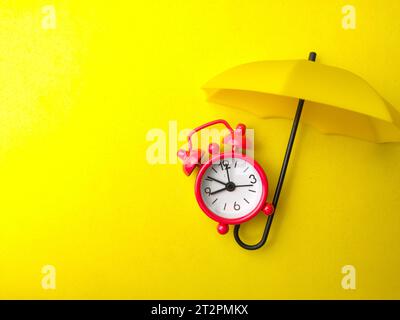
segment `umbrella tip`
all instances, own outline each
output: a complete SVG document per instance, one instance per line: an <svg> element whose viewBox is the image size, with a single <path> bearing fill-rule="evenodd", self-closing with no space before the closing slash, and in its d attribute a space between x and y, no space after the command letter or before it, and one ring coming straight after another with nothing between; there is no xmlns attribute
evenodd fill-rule
<svg viewBox="0 0 400 320"><path fill-rule="evenodd" d="M316 52L311 52L310 51L308 60L311 61L316 61L316 56L317 56Z"/></svg>

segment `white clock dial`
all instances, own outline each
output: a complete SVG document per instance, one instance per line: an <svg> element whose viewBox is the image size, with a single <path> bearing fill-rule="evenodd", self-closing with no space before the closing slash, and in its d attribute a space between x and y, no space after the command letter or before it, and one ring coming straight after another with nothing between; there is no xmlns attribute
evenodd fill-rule
<svg viewBox="0 0 400 320"><path fill-rule="evenodd" d="M207 169L202 177L201 186L201 196L206 206L215 214L223 218L230 219L236 219L245 216L255 210L261 199L263 192L263 188L260 176L253 164L241 158L226 158L218 162L213 164Z"/></svg>

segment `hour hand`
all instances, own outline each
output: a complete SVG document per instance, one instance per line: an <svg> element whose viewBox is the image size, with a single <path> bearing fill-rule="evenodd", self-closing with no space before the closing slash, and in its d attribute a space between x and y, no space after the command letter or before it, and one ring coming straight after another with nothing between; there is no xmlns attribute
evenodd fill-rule
<svg viewBox="0 0 400 320"><path fill-rule="evenodd" d="M214 178L210 176L207 176L208 179L215 181L221 184L226 185L226 183Z"/></svg>

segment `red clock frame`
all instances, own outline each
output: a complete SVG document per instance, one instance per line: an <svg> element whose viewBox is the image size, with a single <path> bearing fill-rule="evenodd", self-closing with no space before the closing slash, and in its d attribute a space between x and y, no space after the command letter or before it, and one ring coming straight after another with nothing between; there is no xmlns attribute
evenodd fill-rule
<svg viewBox="0 0 400 320"><path fill-rule="evenodd" d="M245 155L238 153L222 153L215 156L202 165L200 169L196 178L195 185L195 193L196 199L201 209L205 212L207 216L221 224L221 225L236 224L244 223L252 218L261 211L265 205L268 193L268 181L265 173L261 166L253 159ZM204 175L208 168L214 164L226 158L233 158L240 159L244 160L252 165L260 176L262 187L262 194L258 204L251 212L239 218L233 219L224 218L219 216L210 210L205 203L202 197L201 192L201 184L203 180Z"/></svg>

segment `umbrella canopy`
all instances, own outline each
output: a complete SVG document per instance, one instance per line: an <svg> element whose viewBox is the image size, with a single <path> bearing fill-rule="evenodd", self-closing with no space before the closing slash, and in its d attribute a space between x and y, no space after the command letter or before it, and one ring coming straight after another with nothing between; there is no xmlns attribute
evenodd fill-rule
<svg viewBox="0 0 400 320"><path fill-rule="evenodd" d="M324 133L349 136L373 142L395 142L400 141L400 113L386 101L364 80L358 76L346 70L305 60L286 60L284 61L264 61L254 62L237 66L218 75L205 84L203 88L206 92L209 101L234 107L249 111L265 118L274 117L293 118L299 98L305 100L302 121L315 127Z"/></svg>

